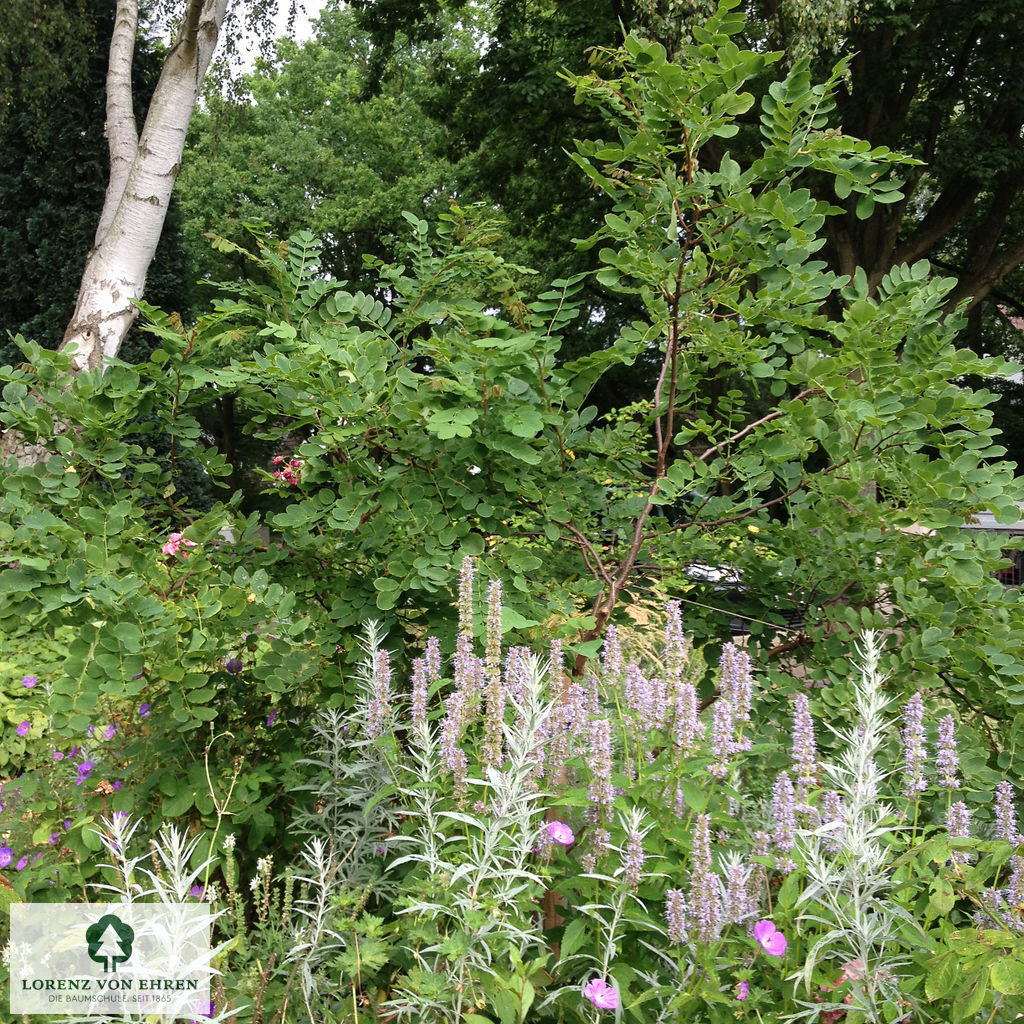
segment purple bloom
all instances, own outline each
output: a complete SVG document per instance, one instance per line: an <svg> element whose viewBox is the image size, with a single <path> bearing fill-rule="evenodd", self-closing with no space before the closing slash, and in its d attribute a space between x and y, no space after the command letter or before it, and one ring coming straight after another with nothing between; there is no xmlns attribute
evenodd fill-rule
<svg viewBox="0 0 1024 1024"><path fill-rule="evenodd" d="M733 707L736 718L741 725L750 722L750 712L753 694L752 664L749 655L731 642L724 645L720 661L720 691Z"/></svg>
<svg viewBox="0 0 1024 1024"><path fill-rule="evenodd" d="M702 942L711 942L718 938L722 921L721 891L718 877L711 868L712 862L709 814L700 814L696 819L693 838L691 883L689 903L692 918L695 924L697 939Z"/></svg>
<svg viewBox="0 0 1024 1024"><path fill-rule="evenodd" d="M30 721L26 720L18 724L17 731L18 735L24 737L30 733L31 727Z"/></svg>
<svg viewBox="0 0 1024 1024"><path fill-rule="evenodd" d="M474 567L473 560L469 557L465 557L461 565L458 605L458 630L460 634L469 637L473 636L473 595Z"/></svg>
<svg viewBox="0 0 1024 1024"><path fill-rule="evenodd" d="M230 674L237 675L241 673L243 669L243 662L239 659L228 659L225 665L225 670Z"/></svg>
<svg viewBox="0 0 1024 1024"><path fill-rule="evenodd" d="M366 730L368 738L376 738L384 732L384 724L391 712L390 695L391 678L390 657L388 650L381 650L377 652L374 664L373 687L373 694L367 706L367 721Z"/></svg>
<svg viewBox="0 0 1024 1024"><path fill-rule="evenodd" d="M736 999L739 1001L745 1000L748 996L749 992L749 983L746 981L741 981L737 984L736 991Z"/></svg>
<svg viewBox="0 0 1024 1024"><path fill-rule="evenodd" d="M17 871L22 871L28 866L29 860L28 856L26 855L21 857L15 866Z"/></svg>
<svg viewBox="0 0 1024 1024"><path fill-rule="evenodd" d="M817 754L813 720L810 711L807 695L801 694L795 697L793 719L793 740L791 753L795 777L810 782L815 779Z"/></svg>
<svg viewBox="0 0 1024 1024"><path fill-rule="evenodd" d="M836 792L830 790L825 793L823 800L823 823L838 823L838 827L829 831L823 839L823 844L827 850L834 853L839 852L841 845L841 839L845 817L840 795Z"/></svg>
<svg viewBox="0 0 1024 1024"><path fill-rule="evenodd" d="M85 733L87 737L93 737L95 730L95 725L90 725L86 727Z"/></svg>
<svg viewBox="0 0 1024 1024"><path fill-rule="evenodd" d="M48 841L49 845L56 845L58 842L60 837L59 833L55 833L50 834Z"/></svg>
<svg viewBox="0 0 1024 1024"><path fill-rule="evenodd" d="M781 956L785 954L788 943L783 934L777 930L773 922L769 920L763 920L754 925L754 937L765 951L771 956Z"/></svg>
<svg viewBox="0 0 1024 1024"><path fill-rule="evenodd" d="M611 730L610 722L606 719L598 719L591 722L590 745L588 763L591 774L591 782L588 792L588 799L599 808L610 808L614 800L614 790L611 783L612 765Z"/></svg>
<svg viewBox="0 0 1024 1024"><path fill-rule="evenodd" d="M110 739L118 732L118 728L115 723L111 723L104 732L103 735L105 739Z"/></svg>
<svg viewBox="0 0 1024 1024"><path fill-rule="evenodd" d="M786 852L792 849L795 843L796 820L795 815L795 794L788 773L784 771L779 774L773 789L772 809L775 826L773 838L777 849Z"/></svg>
<svg viewBox="0 0 1024 1024"><path fill-rule="evenodd" d="M946 826L950 838L970 838L971 820L970 812L965 803L958 801L950 806L947 813ZM953 851L951 857L952 863L963 864L969 862L969 855L967 851Z"/></svg>
<svg viewBox="0 0 1024 1024"><path fill-rule="evenodd" d="M117 780L112 783L112 787L116 792L122 788L122 784L120 780Z"/></svg>
<svg viewBox="0 0 1024 1024"><path fill-rule="evenodd" d="M414 726L420 725L426 722L429 686L427 662L425 657L414 659L412 674L412 694L410 714L411 720Z"/></svg>
<svg viewBox="0 0 1024 1024"><path fill-rule="evenodd" d="M79 786L83 785L91 775L95 763L91 761L83 761L78 767L78 777L75 784Z"/></svg>
<svg viewBox="0 0 1024 1024"><path fill-rule="evenodd" d="M707 770L716 778L722 780L727 777L729 756L734 750L733 733L735 709L731 701L724 697L720 697L715 704L712 722L711 739L711 748L716 760Z"/></svg>
<svg viewBox="0 0 1024 1024"><path fill-rule="evenodd" d="M901 734L904 751L904 794L908 800L917 800L918 794L927 790L927 782L924 775L924 767L927 755L923 721L924 709L923 700L920 693L915 693L905 706Z"/></svg>
<svg viewBox="0 0 1024 1024"><path fill-rule="evenodd" d="M683 631L680 602L676 600L666 603L665 648L664 664L667 681L674 691L678 690L684 670L689 662L690 650Z"/></svg>
<svg viewBox="0 0 1024 1024"><path fill-rule="evenodd" d="M614 625L610 625L606 628L602 656L602 674L607 682L617 682L621 680L625 665L617 630Z"/></svg>
<svg viewBox="0 0 1024 1024"><path fill-rule="evenodd" d="M150 716L150 711L151 705L148 703L144 703L139 707L138 712L139 717L145 718Z"/></svg>
<svg viewBox="0 0 1024 1024"><path fill-rule="evenodd" d="M584 987L584 996L591 1001L594 1006L599 1009L616 1009L620 1003L617 991L603 980L594 978Z"/></svg>
<svg viewBox="0 0 1024 1024"><path fill-rule="evenodd" d="M270 728L276 720L278 713L276 709L272 709L266 720L266 726Z"/></svg>
<svg viewBox="0 0 1024 1024"><path fill-rule="evenodd" d="M732 923L740 923L755 914L757 909L755 900L748 884L749 870L738 857L727 861L727 872L723 911L723 916L726 921Z"/></svg>
<svg viewBox="0 0 1024 1024"><path fill-rule="evenodd" d="M33 676L27 676L23 678L22 684L27 688L31 688L36 685L38 681L37 677Z"/></svg>
<svg viewBox="0 0 1024 1024"><path fill-rule="evenodd" d="M665 917L668 928L668 938L671 943L678 944L685 943L688 938L688 913L685 893L680 888L666 891Z"/></svg>
<svg viewBox="0 0 1024 1024"><path fill-rule="evenodd" d="M386 853L386 846L382 844L378 844L375 849L375 854L379 856Z"/></svg>
<svg viewBox="0 0 1024 1024"><path fill-rule="evenodd" d="M639 885L642 875L642 870L645 859L640 833L631 832L628 837L622 863L625 883L635 890Z"/></svg>
<svg viewBox="0 0 1024 1024"><path fill-rule="evenodd" d="M63 752L53 748L52 757L53 761L56 762L63 760L65 756Z"/></svg>
<svg viewBox="0 0 1024 1024"><path fill-rule="evenodd" d="M1017 830L1016 813L1013 796L1013 786L1008 782L1004 780L997 784L995 795L995 811L997 834L997 838L1005 841L1015 846L1021 842L1021 837Z"/></svg>
<svg viewBox="0 0 1024 1024"><path fill-rule="evenodd" d="M940 786L951 790L960 787L960 780L957 775L959 764L955 735L955 719L950 715L940 719L936 761L936 767Z"/></svg>
<svg viewBox="0 0 1024 1024"><path fill-rule="evenodd" d="M13 851L8 845L0 845L0 868L6 867L13 861Z"/></svg>
<svg viewBox="0 0 1024 1024"><path fill-rule="evenodd" d="M485 765L497 765L502 761L503 739L503 728L506 700L501 668L501 634L502 596L500 580L495 579L490 584L488 590L486 628L486 644L484 664L484 699L485 703L484 736L482 759Z"/></svg>
<svg viewBox="0 0 1024 1024"><path fill-rule="evenodd" d="M72 823L72 819L66 818L63 822L63 827L65 831L68 831Z"/></svg>
<svg viewBox="0 0 1024 1024"><path fill-rule="evenodd" d="M694 684L686 682L680 685L678 690L677 698L675 738L677 748L684 752L692 748L699 737L703 735L704 729L703 723L699 720L697 692Z"/></svg>
<svg viewBox="0 0 1024 1024"><path fill-rule="evenodd" d="M192 886L190 890L190 895L197 900L202 900L205 892L205 886L197 884Z"/></svg>
<svg viewBox="0 0 1024 1024"><path fill-rule="evenodd" d="M547 828L548 834L551 840L556 843L563 846L570 846L575 840L575 836L572 829L566 824L558 821L552 821Z"/></svg>

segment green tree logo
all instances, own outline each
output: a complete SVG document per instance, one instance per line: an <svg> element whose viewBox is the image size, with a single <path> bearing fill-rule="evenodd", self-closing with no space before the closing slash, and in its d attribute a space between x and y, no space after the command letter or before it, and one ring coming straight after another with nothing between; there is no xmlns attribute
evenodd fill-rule
<svg viewBox="0 0 1024 1024"><path fill-rule="evenodd" d="M106 914L86 930L86 938L88 945L88 955L93 961L104 964L104 972L116 972L118 963L122 963L130 959L135 934L133 929L114 915Z"/></svg>

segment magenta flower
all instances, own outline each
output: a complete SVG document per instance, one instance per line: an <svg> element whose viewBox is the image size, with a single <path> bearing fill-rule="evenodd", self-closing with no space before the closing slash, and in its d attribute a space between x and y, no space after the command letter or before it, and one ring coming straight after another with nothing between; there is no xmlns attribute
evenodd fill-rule
<svg viewBox="0 0 1024 1024"><path fill-rule="evenodd" d="M6 867L13 861L13 851L8 845L0 845L0 868Z"/></svg>
<svg viewBox="0 0 1024 1024"><path fill-rule="evenodd" d="M28 735L31 729L31 721L25 720L18 725L17 730L18 735L24 737Z"/></svg>
<svg viewBox="0 0 1024 1024"><path fill-rule="evenodd" d="M554 821L548 824L548 834L551 840L559 845L566 846L571 845L575 840L575 836L571 828L564 823L558 821Z"/></svg>
<svg viewBox="0 0 1024 1024"><path fill-rule="evenodd" d="M197 900L201 900L204 898L205 890L204 886L198 884L191 887L190 891L190 895Z"/></svg>
<svg viewBox="0 0 1024 1024"><path fill-rule="evenodd" d="M754 925L754 937L769 956L784 956L788 943L783 934L777 930L773 922L769 920L761 920Z"/></svg>
<svg viewBox="0 0 1024 1024"><path fill-rule="evenodd" d="M167 555L176 556L181 546L192 547L196 547L196 542L184 538L182 534L176 532L170 534L169 539L162 548L162 552ZM188 557L187 552L182 552L181 557L184 559Z"/></svg>
<svg viewBox="0 0 1024 1024"><path fill-rule="evenodd" d="M36 685L38 681L37 677L33 676L25 676L22 682L26 688L32 688Z"/></svg>
<svg viewBox="0 0 1024 1024"><path fill-rule="evenodd" d="M616 1009L620 1003L617 991L602 979L594 978L584 987L584 994L597 1009Z"/></svg>
<svg viewBox="0 0 1024 1024"><path fill-rule="evenodd" d="M739 1001L743 1001L748 997L749 991L749 983L746 981L741 981L737 984L736 993L736 999Z"/></svg>

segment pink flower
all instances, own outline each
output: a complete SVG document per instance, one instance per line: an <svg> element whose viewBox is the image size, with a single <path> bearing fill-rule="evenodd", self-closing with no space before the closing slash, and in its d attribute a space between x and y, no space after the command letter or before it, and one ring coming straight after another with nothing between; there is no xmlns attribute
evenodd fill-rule
<svg viewBox="0 0 1024 1024"><path fill-rule="evenodd" d="M169 541L162 547L162 552L167 555L176 556L180 547L184 545L187 547L195 547L196 543L183 537L181 533L174 532L169 535ZM182 559L188 558L187 552L182 552Z"/></svg>
<svg viewBox="0 0 1024 1024"><path fill-rule="evenodd" d="M771 956L784 956L787 946L787 941L783 934L777 930L773 922L769 920L763 920L754 925L754 936L763 949Z"/></svg>
<svg viewBox="0 0 1024 1024"><path fill-rule="evenodd" d="M594 978L584 987L584 994L597 1009L616 1009L620 1003L617 991L602 979Z"/></svg>
<svg viewBox="0 0 1024 1024"><path fill-rule="evenodd" d="M31 729L31 722L27 720L20 723L17 728L18 735L24 737L28 735Z"/></svg>
<svg viewBox="0 0 1024 1024"><path fill-rule="evenodd" d="M741 981L737 984L736 993L736 999L739 1001L743 1001L748 997L749 991L749 983L746 981Z"/></svg>
<svg viewBox="0 0 1024 1024"><path fill-rule="evenodd" d="M33 676L25 676L22 682L24 687L28 688L32 688L36 685L38 681L37 677Z"/></svg>
<svg viewBox="0 0 1024 1024"><path fill-rule="evenodd" d="M548 834L551 840L556 843L563 846L569 846L576 840L573 831L568 825L558 821L553 821L548 826Z"/></svg>

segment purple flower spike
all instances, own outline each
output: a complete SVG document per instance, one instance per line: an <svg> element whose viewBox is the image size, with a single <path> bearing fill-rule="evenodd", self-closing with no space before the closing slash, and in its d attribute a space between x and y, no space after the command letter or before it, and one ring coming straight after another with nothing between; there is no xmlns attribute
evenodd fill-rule
<svg viewBox="0 0 1024 1024"><path fill-rule="evenodd" d="M567 846L571 845L575 840L575 836L572 829L566 824L558 821L554 821L548 824L547 830L550 839L558 845Z"/></svg>
<svg viewBox="0 0 1024 1024"><path fill-rule="evenodd" d="M602 979L594 978L584 987L584 994L597 1009L616 1009L620 1003L617 991Z"/></svg>
<svg viewBox="0 0 1024 1024"><path fill-rule="evenodd" d="M773 956L784 956L788 944L783 934L777 930L773 922L769 920L761 920L754 925L754 936L765 952Z"/></svg>

